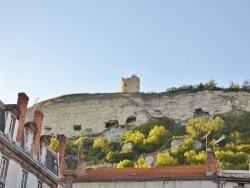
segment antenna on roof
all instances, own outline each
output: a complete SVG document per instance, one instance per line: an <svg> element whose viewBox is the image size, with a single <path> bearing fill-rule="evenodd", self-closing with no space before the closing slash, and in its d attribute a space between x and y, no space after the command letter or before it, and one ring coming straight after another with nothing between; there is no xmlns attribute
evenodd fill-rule
<svg viewBox="0 0 250 188"><path fill-rule="evenodd" d="M33 105L34 107L32 111L33 114L35 110L38 105L38 103L37 103L39 99L39 97L37 97Z"/></svg>
<svg viewBox="0 0 250 188"><path fill-rule="evenodd" d="M214 140L213 138L213 147L215 151L215 145L219 146L218 145L218 143L223 140L225 139L225 135L222 135L218 140Z"/></svg>
<svg viewBox="0 0 250 188"><path fill-rule="evenodd" d="M206 138L206 154L207 152L207 139L208 135L212 132L210 130L203 138L203 139Z"/></svg>

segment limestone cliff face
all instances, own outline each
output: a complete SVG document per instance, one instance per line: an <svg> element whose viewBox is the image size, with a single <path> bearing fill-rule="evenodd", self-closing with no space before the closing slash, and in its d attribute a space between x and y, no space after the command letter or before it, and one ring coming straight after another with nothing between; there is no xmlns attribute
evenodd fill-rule
<svg viewBox="0 0 250 188"><path fill-rule="evenodd" d="M44 117L42 134L49 135L64 134L68 137L72 137L82 135L103 133L108 127L112 130L116 127L121 134L125 131L124 127L131 125L136 126L146 122L150 119L159 119L165 117L169 117L175 119L178 123L183 124L190 118L202 116L207 117L232 111L233 110L246 111L250 111L250 93L246 92L234 92L212 91L201 91L203 92L191 93L178 93L174 94L166 93L149 94L139 93L121 93L99 94L78 94L66 95L50 99L39 103L36 109L40 110L44 113ZM31 117L33 106L28 110L28 115ZM110 133L105 133L108 138Z"/></svg>

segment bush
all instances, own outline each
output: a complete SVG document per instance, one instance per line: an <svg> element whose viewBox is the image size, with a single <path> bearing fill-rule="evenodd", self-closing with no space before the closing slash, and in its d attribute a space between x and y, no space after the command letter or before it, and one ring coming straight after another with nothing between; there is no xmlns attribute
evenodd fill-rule
<svg viewBox="0 0 250 188"><path fill-rule="evenodd" d="M187 164L194 165L196 165L205 164L206 158L206 153L203 151L198 153L194 150L190 150L186 152L185 151L184 155L186 158Z"/></svg>
<svg viewBox="0 0 250 188"><path fill-rule="evenodd" d="M105 158L107 162L114 163L116 163L126 159L131 160L133 160L137 157L135 153L131 151L121 152L120 153L116 153L112 151L110 151L106 156L106 158Z"/></svg>
<svg viewBox="0 0 250 188"><path fill-rule="evenodd" d="M164 166L174 166L178 164L177 158L176 160L174 157L170 156L169 152L168 151L164 151L162 152L157 154L157 167Z"/></svg>
<svg viewBox="0 0 250 188"><path fill-rule="evenodd" d="M149 168L149 165L147 163L145 158L142 157L140 158L134 163L134 167L137 168Z"/></svg>
<svg viewBox="0 0 250 188"><path fill-rule="evenodd" d="M132 167L134 166L133 162L129 160L125 159L126 160L121 161L117 164L117 168L121 168Z"/></svg>

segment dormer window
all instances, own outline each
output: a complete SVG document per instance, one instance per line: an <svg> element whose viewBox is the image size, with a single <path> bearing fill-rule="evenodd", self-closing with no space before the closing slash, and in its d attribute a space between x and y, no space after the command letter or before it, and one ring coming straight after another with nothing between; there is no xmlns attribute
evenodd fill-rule
<svg viewBox="0 0 250 188"><path fill-rule="evenodd" d="M11 116L9 128L9 132L12 136L13 138L13 135L15 127L15 119L12 117Z"/></svg>
<svg viewBox="0 0 250 188"><path fill-rule="evenodd" d="M26 152L30 153L31 154L32 154L33 144L34 133L30 130L26 130L25 139L25 148L24 148Z"/></svg>
<svg viewBox="0 0 250 188"><path fill-rule="evenodd" d="M27 122L24 127L25 127L24 132L24 150L31 155L33 155L33 148L34 136L37 131L37 126L35 122Z"/></svg>
<svg viewBox="0 0 250 188"><path fill-rule="evenodd" d="M14 140L15 142L18 127L19 123L19 121L14 117L13 116L11 112L7 112L6 121L5 130L4 132L8 137L10 141Z"/></svg>
<svg viewBox="0 0 250 188"><path fill-rule="evenodd" d="M13 105L12 104L8 105L5 105L5 123L4 132L8 137L10 141L16 141L16 137L19 123L18 119L21 113L19 107L17 105Z"/></svg>

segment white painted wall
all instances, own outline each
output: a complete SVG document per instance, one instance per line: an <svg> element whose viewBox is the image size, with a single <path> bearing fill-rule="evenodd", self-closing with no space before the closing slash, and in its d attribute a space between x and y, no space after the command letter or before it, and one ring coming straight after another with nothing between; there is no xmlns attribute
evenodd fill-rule
<svg viewBox="0 0 250 188"><path fill-rule="evenodd" d="M137 182L101 182L81 183L75 183L73 184L73 188L218 188L217 184L216 184L211 181L155 181L151 182L147 181Z"/></svg>

